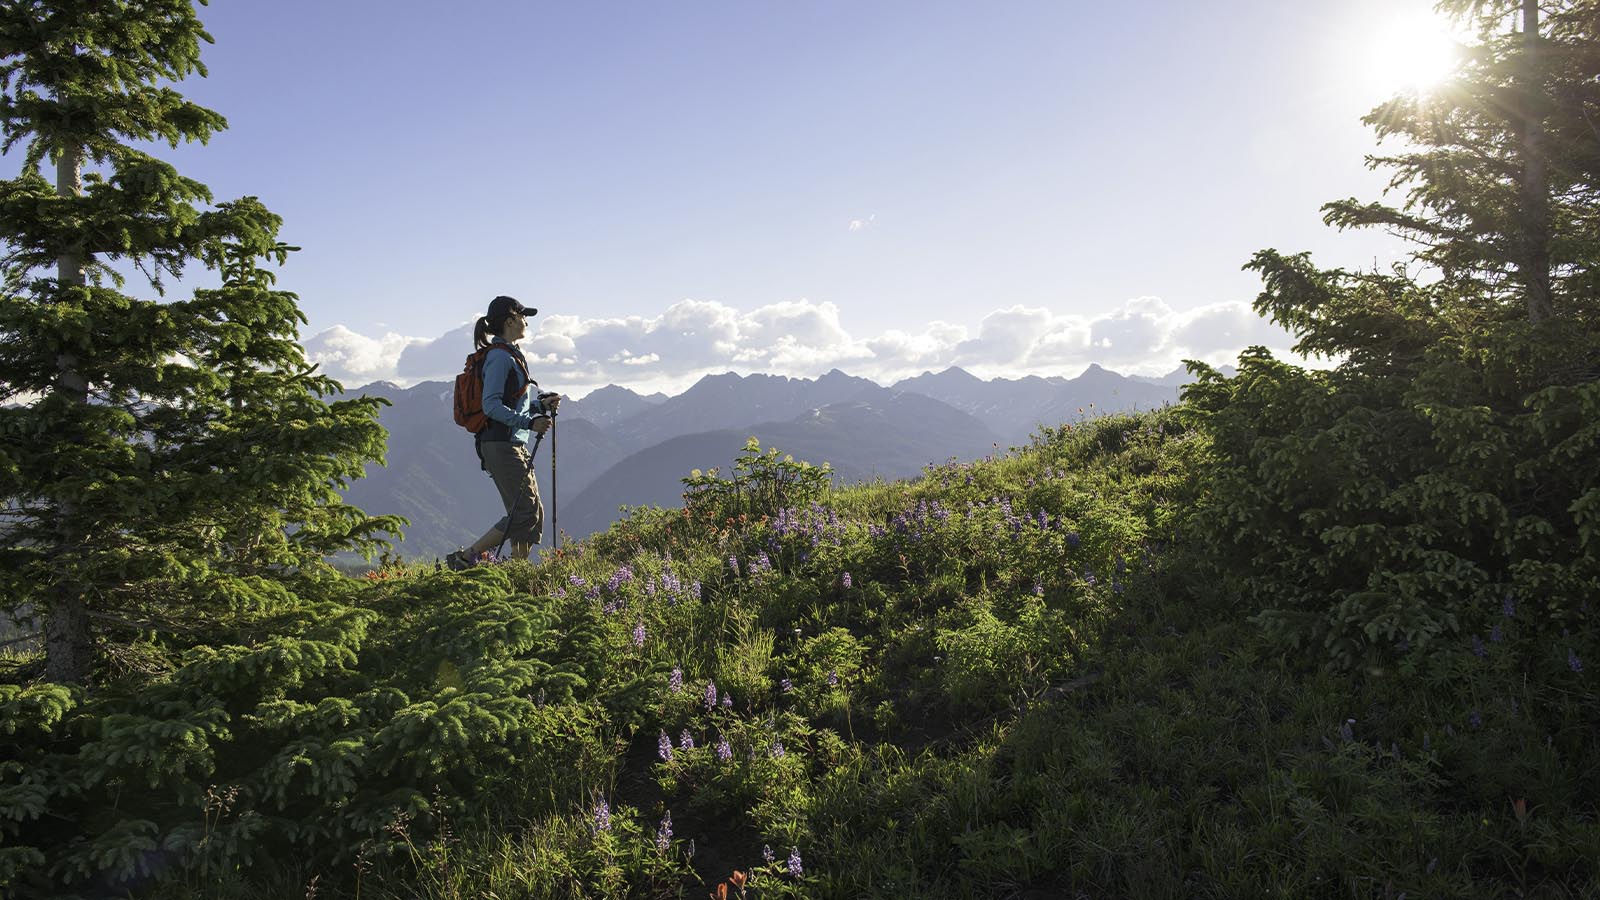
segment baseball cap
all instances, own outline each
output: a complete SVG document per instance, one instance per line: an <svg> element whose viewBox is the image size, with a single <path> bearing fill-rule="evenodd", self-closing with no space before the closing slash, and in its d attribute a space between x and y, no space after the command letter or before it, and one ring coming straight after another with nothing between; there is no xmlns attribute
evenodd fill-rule
<svg viewBox="0 0 1600 900"><path fill-rule="evenodd" d="M513 297L502 295L496 297L490 302L486 316L489 320L494 321L502 320L513 314L525 317L530 317L537 314L537 309L532 307L526 307Z"/></svg>

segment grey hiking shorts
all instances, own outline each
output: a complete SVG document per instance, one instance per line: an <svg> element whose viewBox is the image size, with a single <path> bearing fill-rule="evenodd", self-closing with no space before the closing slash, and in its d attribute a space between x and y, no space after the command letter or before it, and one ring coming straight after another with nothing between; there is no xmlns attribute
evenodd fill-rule
<svg viewBox="0 0 1600 900"><path fill-rule="evenodd" d="M493 528L507 534L510 541L536 545L541 542L544 517L544 512L532 464L532 459L526 446L505 441L482 441L480 445L483 463L500 494L506 513Z"/></svg>

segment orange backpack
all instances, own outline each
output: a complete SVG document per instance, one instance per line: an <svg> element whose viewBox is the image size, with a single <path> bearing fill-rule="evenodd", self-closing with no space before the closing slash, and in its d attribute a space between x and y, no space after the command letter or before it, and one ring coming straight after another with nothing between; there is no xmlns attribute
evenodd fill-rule
<svg viewBox="0 0 1600 900"><path fill-rule="evenodd" d="M527 390L532 381L520 356L503 345L491 344L467 355L462 372L456 377L453 402L454 419L456 423L475 435L483 431L491 420L483 413L483 370L486 357L491 350L502 349L511 354L514 361L524 377L522 385L506 399L512 401L519 399Z"/></svg>

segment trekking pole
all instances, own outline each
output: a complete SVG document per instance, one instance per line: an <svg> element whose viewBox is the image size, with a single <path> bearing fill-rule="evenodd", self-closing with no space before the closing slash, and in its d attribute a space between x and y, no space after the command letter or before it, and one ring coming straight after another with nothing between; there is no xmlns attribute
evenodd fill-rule
<svg viewBox="0 0 1600 900"><path fill-rule="evenodd" d="M552 445L551 454L551 515L552 531L554 535L554 547L559 550L560 546L560 535L557 512L557 493L556 470L557 451L556 432L556 414L553 410L550 414L550 426L549 430Z"/></svg>

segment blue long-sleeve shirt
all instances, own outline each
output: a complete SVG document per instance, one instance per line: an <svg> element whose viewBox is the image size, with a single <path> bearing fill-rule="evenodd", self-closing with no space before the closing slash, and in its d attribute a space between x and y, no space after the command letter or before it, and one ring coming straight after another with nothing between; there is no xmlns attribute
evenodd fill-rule
<svg viewBox="0 0 1600 900"><path fill-rule="evenodd" d="M528 443L531 423L534 418L548 413L537 395L537 390L529 388L513 401L514 406L507 406L505 394L509 376L515 373L513 385L520 386L525 380L510 352L489 352L485 359L483 377L483 411L488 418L506 425L511 431L511 443L524 445ZM493 336L491 343L510 345L499 336Z"/></svg>

